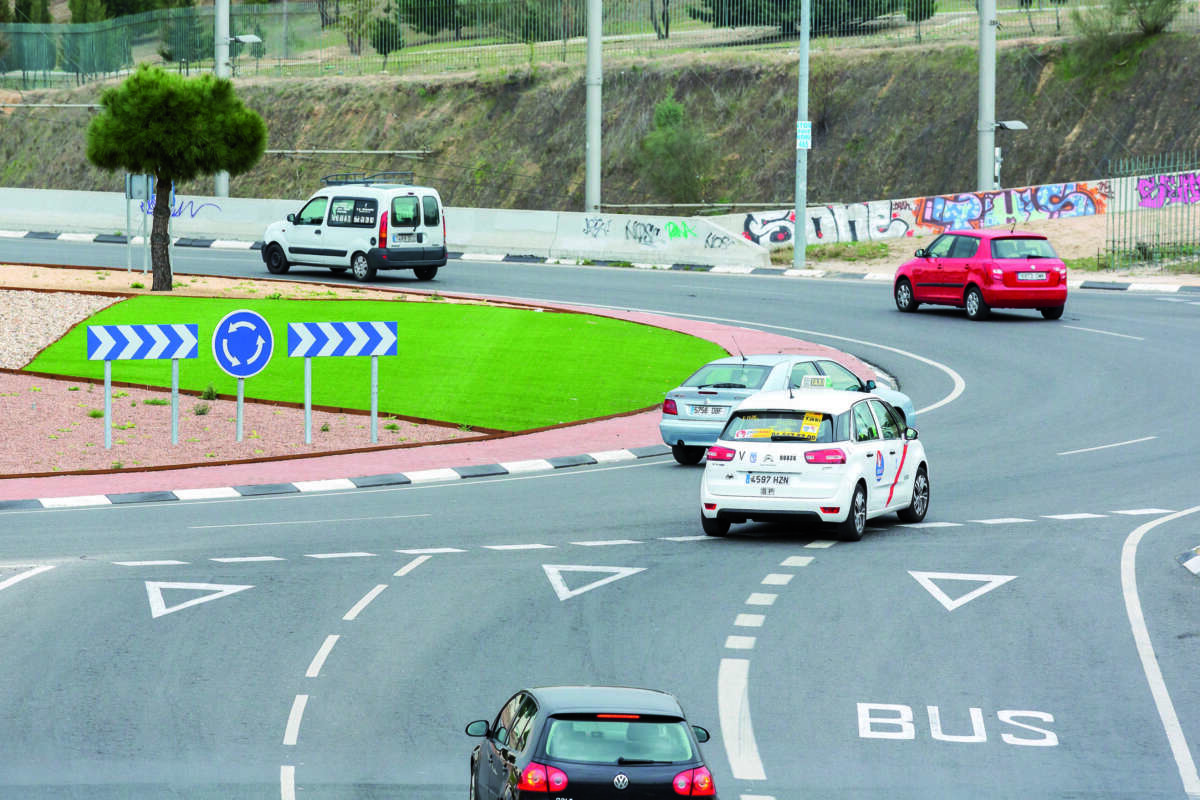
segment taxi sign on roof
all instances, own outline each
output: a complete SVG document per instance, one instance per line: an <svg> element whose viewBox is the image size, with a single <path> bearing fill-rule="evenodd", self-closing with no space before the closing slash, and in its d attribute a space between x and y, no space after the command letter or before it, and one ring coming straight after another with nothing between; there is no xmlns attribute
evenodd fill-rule
<svg viewBox="0 0 1200 800"><path fill-rule="evenodd" d="M824 375L804 375L801 379L800 388L828 388L828 377Z"/></svg>

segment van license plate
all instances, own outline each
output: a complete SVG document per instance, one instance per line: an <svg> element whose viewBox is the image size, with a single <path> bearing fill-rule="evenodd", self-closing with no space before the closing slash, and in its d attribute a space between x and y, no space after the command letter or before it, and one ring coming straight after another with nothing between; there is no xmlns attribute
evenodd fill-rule
<svg viewBox="0 0 1200 800"><path fill-rule="evenodd" d="M415 233L401 233L399 234L394 234L392 240L394 242L415 242Z"/></svg>
<svg viewBox="0 0 1200 800"><path fill-rule="evenodd" d="M760 484L781 485L786 487L789 483L789 476L785 474L774 474L750 473L746 475L746 483L751 485Z"/></svg>

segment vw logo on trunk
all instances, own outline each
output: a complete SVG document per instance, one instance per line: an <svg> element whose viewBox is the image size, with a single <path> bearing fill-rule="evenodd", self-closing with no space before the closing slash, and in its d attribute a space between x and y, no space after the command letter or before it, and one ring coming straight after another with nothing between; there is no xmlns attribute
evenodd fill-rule
<svg viewBox="0 0 1200 800"><path fill-rule="evenodd" d="M613 777L613 784L616 789L623 790L629 786L629 779L627 775L623 773L619 773Z"/></svg>

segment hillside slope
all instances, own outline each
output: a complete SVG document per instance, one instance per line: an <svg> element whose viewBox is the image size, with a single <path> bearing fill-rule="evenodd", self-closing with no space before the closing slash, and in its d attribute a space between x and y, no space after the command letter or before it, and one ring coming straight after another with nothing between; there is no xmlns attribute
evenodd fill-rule
<svg viewBox="0 0 1200 800"><path fill-rule="evenodd" d="M582 210L583 206L585 89L582 70L541 67L509 74L302 79L238 78L238 93L268 121L270 149L428 150L421 161L379 156L267 154L253 171L231 180L231 195L303 198L329 173L356 170L414 169L417 182L439 185L449 206ZM808 199L815 204L938 194L975 188L977 62L974 48L911 48L889 51L826 52L812 57L810 98L815 143L809 159ZM793 194L796 67L793 57L773 52L752 58L744 53L698 52L648 62L609 60L605 64L602 198L607 204L667 202L636 165L640 144L653 125L654 105L671 92L713 144L713 158L689 166L708 178L708 195L691 202L788 203ZM1170 35L1158 39L1143 53L1131 77L1097 82L1064 78L1059 45L1025 43L1003 47L998 55L997 117L1026 121L1030 131L997 135L1004 150L1003 183L1014 186L1106 177L1108 158L1200 149L1200 111L1194 101L1194 87L1200 84L1200 36ZM44 107L0 115L0 186L119 191L122 177L97 171L84 158L88 110ZM102 86L91 85L72 90L24 92L26 103L95 103ZM178 188L181 193L211 194L208 179Z"/></svg>

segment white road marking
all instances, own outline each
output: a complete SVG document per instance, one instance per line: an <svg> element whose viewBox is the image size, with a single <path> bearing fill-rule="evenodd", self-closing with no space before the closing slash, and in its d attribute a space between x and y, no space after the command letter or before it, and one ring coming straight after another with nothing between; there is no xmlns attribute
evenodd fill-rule
<svg viewBox="0 0 1200 800"><path fill-rule="evenodd" d="M1046 518L1060 520L1098 519L1107 517L1107 515L1082 512L1084 513L1073 513L1050 515L1042 515Z"/></svg>
<svg viewBox="0 0 1200 800"><path fill-rule="evenodd" d="M1182 780L1185 793L1194 800L1200 797L1200 775L1193 760L1187 740L1179 721L1160 669L1144 618L1137 589L1136 566L1137 548L1144 536L1158 525L1175 520L1200 510L1197 506L1146 523L1131 532L1123 544L1121 559L1121 583L1128 616L1138 654Z"/></svg>
<svg viewBox="0 0 1200 800"><path fill-rule="evenodd" d="M111 501L104 495L87 495L83 496L50 498L39 498L40 503L46 508L63 509L84 507L102 505L111 505Z"/></svg>
<svg viewBox="0 0 1200 800"><path fill-rule="evenodd" d="M288 718L282 743L286 746L296 746L299 730L309 695L299 694L296 696Z"/></svg>
<svg viewBox="0 0 1200 800"><path fill-rule="evenodd" d="M909 574L950 612L974 599L1012 580L1015 576L958 573L924 572L910 570ZM976 582L983 585L953 600L939 587L934 583L934 579Z"/></svg>
<svg viewBox="0 0 1200 800"><path fill-rule="evenodd" d="M1172 514L1172 510L1157 508L1142 508L1140 509L1114 510L1112 513L1130 516L1142 516L1164 514Z"/></svg>
<svg viewBox="0 0 1200 800"><path fill-rule="evenodd" d="M1059 327L1088 332L1139 341L1144 341L1143 337L1134 336L1118 333L1079 326L1063 325Z"/></svg>
<svg viewBox="0 0 1200 800"><path fill-rule="evenodd" d="M404 473L413 484L429 482L444 481L452 480L455 481L460 480L462 476L452 469L446 468L432 469Z"/></svg>
<svg viewBox="0 0 1200 800"><path fill-rule="evenodd" d="M554 546L543 544L532 543L530 544L490 545L483 545L484 549L503 551L532 550L539 549L554 549Z"/></svg>
<svg viewBox="0 0 1200 800"><path fill-rule="evenodd" d="M1033 522L1034 520L1023 518L993 518L991 519L984 519L968 520L968 522L977 523L988 525L1001 524L1007 524Z"/></svg>
<svg viewBox="0 0 1200 800"><path fill-rule="evenodd" d="M431 556L427 554L425 555L421 555L415 558L394 573L394 577L403 577L431 558Z"/></svg>
<svg viewBox="0 0 1200 800"><path fill-rule="evenodd" d="M45 565L41 566L33 565L0 565L0 567L7 568L29 568L24 572L0 581L0 590L3 590L26 579L55 568L53 565Z"/></svg>
<svg viewBox="0 0 1200 800"><path fill-rule="evenodd" d="M343 552L339 553L327 553L305 554L306 558L321 559L359 558L376 557L376 554L368 552Z"/></svg>
<svg viewBox="0 0 1200 800"><path fill-rule="evenodd" d="M202 500L236 498L242 498L241 494L231 487L219 487L217 488L185 489L178 489L172 491L179 500Z"/></svg>
<svg viewBox="0 0 1200 800"><path fill-rule="evenodd" d="M134 567L157 566L165 566L186 565L190 562L175 560L150 560L146 561L131 561L111 562L115 565Z"/></svg>
<svg viewBox="0 0 1200 800"><path fill-rule="evenodd" d="M791 556L781 562L780 566L787 567L801 567L809 565L814 559L814 557L804 556Z"/></svg>
<svg viewBox="0 0 1200 800"><path fill-rule="evenodd" d="M1183 563L1184 567L1194 574L1200 575L1200 554ZM1 585L0 588L4 588Z"/></svg>
<svg viewBox="0 0 1200 800"><path fill-rule="evenodd" d="M820 549L827 549L838 543L832 540L815 540L803 546L807 548Z"/></svg>
<svg viewBox="0 0 1200 800"><path fill-rule="evenodd" d="M513 474L538 471L546 471L554 469L553 465L547 460L541 459L508 462L501 462L500 466Z"/></svg>
<svg viewBox="0 0 1200 800"><path fill-rule="evenodd" d="M695 536L665 537L657 537L662 540L677 542L715 540L715 537L710 537L706 535L697 535Z"/></svg>
<svg viewBox="0 0 1200 800"><path fill-rule="evenodd" d="M570 544L588 547L610 546L619 545L638 544L643 542L637 540L621 539L616 540L601 540L579 541L572 542Z"/></svg>
<svg viewBox="0 0 1200 800"><path fill-rule="evenodd" d="M748 678L749 660L724 658L720 662L718 680L718 708L723 741L734 778L740 780L765 780L765 775L753 732L748 696Z"/></svg>
<svg viewBox="0 0 1200 800"><path fill-rule="evenodd" d="M914 523L902 524L901 527L918 529L929 528L936 528L957 527L962 526L962 523L948 522L922 522L920 523Z"/></svg>
<svg viewBox="0 0 1200 800"><path fill-rule="evenodd" d="M285 561L285 558L273 556L246 556L242 557L224 557L210 558L209 560L220 563L247 563L264 562Z"/></svg>
<svg viewBox="0 0 1200 800"><path fill-rule="evenodd" d="M746 600L746 605L751 605L772 606L777 598L777 594L763 593L752 593Z"/></svg>
<svg viewBox="0 0 1200 800"><path fill-rule="evenodd" d="M340 490L351 490L359 488L353 482L348 479L328 479L326 480L302 481L293 481L292 484L301 492L314 492Z"/></svg>
<svg viewBox="0 0 1200 800"><path fill-rule="evenodd" d="M198 583L155 582L147 581L145 582L152 618L157 618L190 607L222 598L252 588L252 585L230 585ZM166 606L162 593L163 589L203 591L208 593L170 607Z"/></svg>
<svg viewBox="0 0 1200 800"><path fill-rule="evenodd" d="M635 458L634 454L626 449L620 449L618 450L595 452L587 454L599 463L610 463L631 460Z"/></svg>
<svg viewBox="0 0 1200 800"><path fill-rule="evenodd" d="M462 549L449 547L444 547L440 548L408 549L399 549L394 552L403 554L414 555L431 555L440 554L461 553L466 551Z"/></svg>
<svg viewBox="0 0 1200 800"><path fill-rule="evenodd" d="M776 800L775 796L758 795L740 794L740 800Z"/></svg>
<svg viewBox="0 0 1200 800"><path fill-rule="evenodd" d="M265 527L270 526L327 524L351 522L431 517L431 514L421 514L391 515L349 518L315 519L287 520L283 521L269 521L189 526L191 530Z"/></svg>
<svg viewBox="0 0 1200 800"><path fill-rule="evenodd" d="M729 649L746 650L753 649L756 642L756 637L748 636L740 636L732 635L727 637L725 644L725 648Z"/></svg>
<svg viewBox="0 0 1200 800"><path fill-rule="evenodd" d="M761 583L765 585L776 585L778 586L787 585L795 575L789 574L771 573L765 576Z"/></svg>
<svg viewBox="0 0 1200 800"><path fill-rule="evenodd" d="M749 614L741 613L735 618L734 625L740 627L762 627L765 620L765 615L759 614Z"/></svg>
<svg viewBox="0 0 1200 800"><path fill-rule="evenodd" d="M1147 436L1136 439L1086 448L1060 452L1056 455L1062 456L1090 452L1117 447L1149 441L1157 438L1157 436Z"/></svg>
<svg viewBox="0 0 1200 800"><path fill-rule="evenodd" d="M314 678L318 677L323 666L333 647L339 639L339 635L334 634L326 637L323 643L315 655L306 671L305 676L309 678Z"/></svg>
<svg viewBox="0 0 1200 800"><path fill-rule="evenodd" d="M296 800L295 789L295 767L291 765L282 765L280 771L281 800Z"/></svg>
<svg viewBox="0 0 1200 800"><path fill-rule="evenodd" d="M596 588L644 571L646 568L581 565L555 565L543 564L543 569L552 587L561 602ZM600 573L607 576L572 590L568 588L563 577L563 572L588 573Z"/></svg>
<svg viewBox="0 0 1200 800"><path fill-rule="evenodd" d="M343 621L352 621L356 619L359 614L363 610L381 593L388 587L385 583L376 586L360 599L343 617Z"/></svg>

